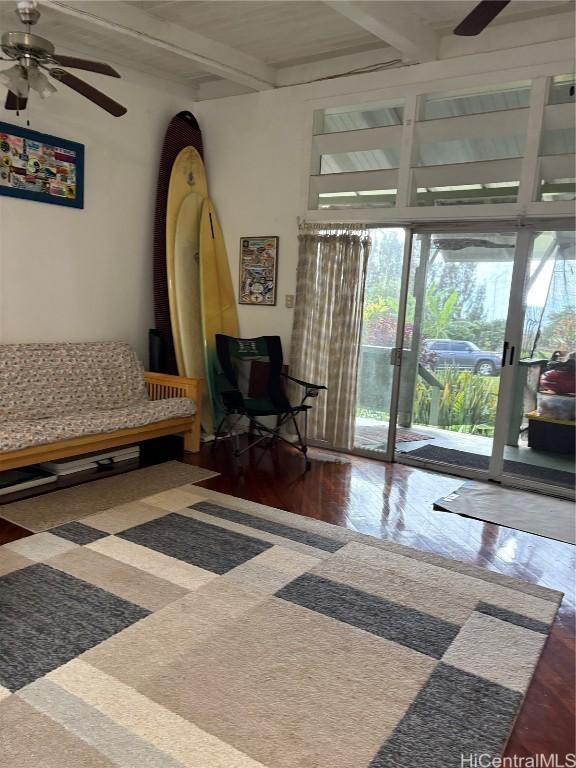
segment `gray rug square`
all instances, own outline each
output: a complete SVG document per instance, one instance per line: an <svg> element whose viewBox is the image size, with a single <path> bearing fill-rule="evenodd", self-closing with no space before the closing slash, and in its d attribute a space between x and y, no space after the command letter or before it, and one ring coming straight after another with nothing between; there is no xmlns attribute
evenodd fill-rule
<svg viewBox="0 0 576 768"><path fill-rule="evenodd" d="M149 611L42 563L37 563L0 577L0 636L2 640L0 671L0 685L10 690L20 689L121 630L148 615Z"/></svg>
<svg viewBox="0 0 576 768"><path fill-rule="evenodd" d="M81 545L88 544L106 536L106 534L80 522L72 522L51 529L50 532L55 535Z"/></svg>
<svg viewBox="0 0 576 768"><path fill-rule="evenodd" d="M175 513L172 513L118 533L118 537L140 545L182 561L219 574L225 573L270 548L272 544L241 534L210 525Z"/></svg>
<svg viewBox="0 0 576 768"><path fill-rule="evenodd" d="M419 694L390 739L385 742L370 764L370 768L398 768L402 766L425 766L429 768L444 768L457 765L456 757L471 760L474 755L497 755L509 731L511 721L522 699L518 694L503 687L444 664L439 664Z"/></svg>

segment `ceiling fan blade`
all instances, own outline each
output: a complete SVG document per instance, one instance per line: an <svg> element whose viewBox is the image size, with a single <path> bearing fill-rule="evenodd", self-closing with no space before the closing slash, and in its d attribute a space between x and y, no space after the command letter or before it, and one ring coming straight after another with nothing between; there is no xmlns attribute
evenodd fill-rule
<svg viewBox="0 0 576 768"><path fill-rule="evenodd" d="M112 67L106 63L93 61L79 58L56 54L53 54L52 59L55 63L65 67L73 68L96 73L113 77L120 78L120 74Z"/></svg>
<svg viewBox="0 0 576 768"><path fill-rule="evenodd" d="M5 107L6 110L17 111L22 111L26 109L27 103L27 97L23 97L18 95L11 91L8 91L6 96Z"/></svg>
<svg viewBox="0 0 576 768"><path fill-rule="evenodd" d="M475 36L480 34L504 9L512 0L482 0L460 24L453 31L455 35L466 36Z"/></svg>
<svg viewBox="0 0 576 768"><path fill-rule="evenodd" d="M60 69L49 70L50 75L62 83L66 85L114 116L119 117L123 115L127 112L126 108L103 93L89 84L70 73Z"/></svg>

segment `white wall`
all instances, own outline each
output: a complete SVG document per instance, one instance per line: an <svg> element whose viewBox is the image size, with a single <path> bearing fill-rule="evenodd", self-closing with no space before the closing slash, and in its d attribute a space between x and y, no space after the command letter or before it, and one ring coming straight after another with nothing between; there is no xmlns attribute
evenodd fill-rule
<svg viewBox="0 0 576 768"><path fill-rule="evenodd" d="M161 142L169 120L178 111L194 107L184 90L129 73L128 79L118 80L88 75L84 77L128 107L128 115L115 119L61 85L58 94L43 102L33 96L24 117L0 108L0 120L25 126L28 118L32 129L82 143L86 146L85 186L85 209L80 210L0 196L0 342L127 339L147 361L147 332L153 322L152 289L152 234L155 190Z"/></svg>
<svg viewBox="0 0 576 768"><path fill-rule="evenodd" d="M196 104L196 113L203 132L209 189L223 227L235 290L238 291L238 279L240 238L246 236L279 235L277 302L275 307L251 306L238 306L241 332L244 337L280 334L287 355L293 310L285 308L285 295L295 293L297 250L296 216L300 211L303 177L303 161L308 152L306 131L301 128L299 116L302 110L285 92L266 92L252 95Z"/></svg>
<svg viewBox="0 0 576 768"><path fill-rule="evenodd" d="M276 307L238 307L242 335L280 334L288 358L293 311L285 307L284 296L295 292L297 253L297 218L306 216L313 111L324 106L360 104L375 100L405 96L412 92L421 93L483 86L488 83L513 82L547 74L570 72L573 65L573 47L570 39L499 52L474 55L381 72L198 103L195 110L203 132L210 192L220 217L228 249L234 283L237 289L240 237L250 235L278 235L280 239L278 302Z"/></svg>

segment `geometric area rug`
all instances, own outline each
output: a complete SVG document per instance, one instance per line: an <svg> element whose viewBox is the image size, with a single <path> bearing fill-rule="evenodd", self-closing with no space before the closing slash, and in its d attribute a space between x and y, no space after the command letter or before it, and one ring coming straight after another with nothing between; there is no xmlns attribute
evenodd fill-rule
<svg viewBox="0 0 576 768"><path fill-rule="evenodd" d="M489 571L189 484L107 510L0 547L0 709L2 765L26 768L407 768L413 766L456 768L475 755L501 755L555 617L562 594Z"/></svg>

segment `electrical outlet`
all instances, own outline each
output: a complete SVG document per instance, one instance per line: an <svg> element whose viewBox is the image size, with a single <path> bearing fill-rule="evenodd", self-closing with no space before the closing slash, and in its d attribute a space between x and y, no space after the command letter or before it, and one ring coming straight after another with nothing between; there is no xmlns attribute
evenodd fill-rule
<svg viewBox="0 0 576 768"><path fill-rule="evenodd" d="M285 304L286 308L294 308L295 302L295 296L291 294L287 294L285 297Z"/></svg>

